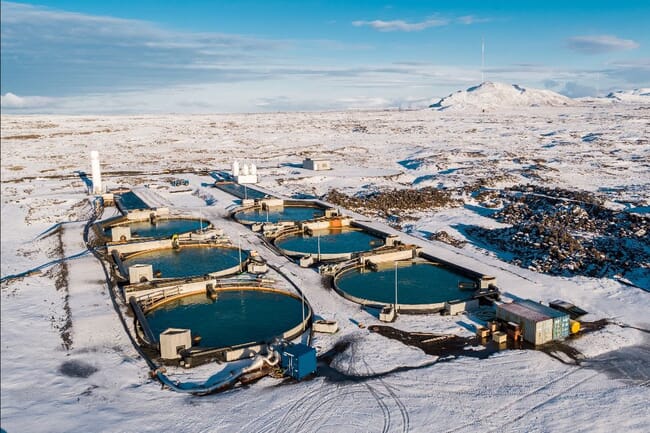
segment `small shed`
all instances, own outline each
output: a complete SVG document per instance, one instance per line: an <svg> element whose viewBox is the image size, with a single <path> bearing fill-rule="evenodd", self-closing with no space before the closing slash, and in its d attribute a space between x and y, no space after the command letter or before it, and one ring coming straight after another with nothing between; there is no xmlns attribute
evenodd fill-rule
<svg viewBox="0 0 650 433"><path fill-rule="evenodd" d="M115 226L111 228L111 232L112 238L110 239L114 242L125 242L131 240L131 231L130 227L126 226Z"/></svg>
<svg viewBox="0 0 650 433"><path fill-rule="evenodd" d="M302 344L292 344L287 346L282 350L281 357L282 367L288 375L298 380L301 380L316 371L316 350L308 345Z"/></svg>
<svg viewBox="0 0 650 433"><path fill-rule="evenodd" d="M166 359L180 359L180 350L189 349L192 345L191 332L189 329L169 328L163 332L159 336L161 358Z"/></svg>
<svg viewBox="0 0 650 433"><path fill-rule="evenodd" d="M303 168L306 169L317 171L327 170L331 170L331 165L329 160L323 159L315 159L307 158L303 160Z"/></svg>
<svg viewBox="0 0 650 433"><path fill-rule="evenodd" d="M153 268L151 264L134 264L128 268L129 278L129 284L135 284L147 281L153 281Z"/></svg>

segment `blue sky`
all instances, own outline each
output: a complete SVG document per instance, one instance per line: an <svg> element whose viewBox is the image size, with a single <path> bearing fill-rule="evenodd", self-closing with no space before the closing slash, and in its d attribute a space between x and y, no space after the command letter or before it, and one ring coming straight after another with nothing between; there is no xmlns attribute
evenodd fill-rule
<svg viewBox="0 0 650 433"><path fill-rule="evenodd" d="M121 113L190 112L234 112L400 108L420 107L432 99L480 83L483 71L485 79L554 90L572 97L603 94L609 91L650 86L650 33L647 29L650 2L550 1L541 2L405 1L184 1L49 1L1 2L1 78L2 112ZM485 39L485 67L481 70L481 39Z"/></svg>

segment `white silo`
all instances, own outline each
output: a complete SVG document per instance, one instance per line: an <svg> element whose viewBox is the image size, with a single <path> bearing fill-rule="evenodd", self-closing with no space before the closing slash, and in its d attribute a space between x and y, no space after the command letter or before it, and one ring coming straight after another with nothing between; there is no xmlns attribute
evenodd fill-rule
<svg viewBox="0 0 650 433"><path fill-rule="evenodd" d="M236 177L239 176L239 162L235 160L232 164L232 176Z"/></svg>
<svg viewBox="0 0 650 433"><path fill-rule="evenodd" d="M257 175L257 168L255 164L251 164L250 167L250 174L253 175Z"/></svg>
<svg viewBox="0 0 650 433"><path fill-rule="evenodd" d="M91 151L91 161L92 183L92 194L102 194L103 190L102 189L101 172L98 151Z"/></svg>
<svg viewBox="0 0 650 433"><path fill-rule="evenodd" d="M242 168L242 172L241 172L243 176L248 176L250 174L249 171L249 165L245 163Z"/></svg>

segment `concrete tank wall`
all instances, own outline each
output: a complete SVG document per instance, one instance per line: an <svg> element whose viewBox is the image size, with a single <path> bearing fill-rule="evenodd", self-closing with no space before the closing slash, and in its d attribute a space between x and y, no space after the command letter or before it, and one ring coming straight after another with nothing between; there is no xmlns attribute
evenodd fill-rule
<svg viewBox="0 0 650 433"><path fill-rule="evenodd" d="M380 253L362 257L361 261L363 265L367 262L374 264L399 261L402 260L409 260L413 259L414 254L414 250L408 250L396 251L384 253Z"/></svg>
<svg viewBox="0 0 650 433"><path fill-rule="evenodd" d="M136 242L125 244L118 244L108 243L106 248L110 251L116 250L120 254L127 254L149 250L169 248L172 248L172 239L163 239L161 240L157 240L140 242Z"/></svg>

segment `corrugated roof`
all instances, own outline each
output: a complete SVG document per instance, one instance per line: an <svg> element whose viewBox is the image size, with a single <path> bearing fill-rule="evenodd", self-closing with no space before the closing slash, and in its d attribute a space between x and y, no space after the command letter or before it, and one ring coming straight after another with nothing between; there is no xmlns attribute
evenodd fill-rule
<svg viewBox="0 0 650 433"><path fill-rule="evenodd" d="M548 320L550 320L553 318L540 312L533 310L522 305L517 303L505 303L503 304L497 305L497 309L502 309L511 313L530 320L537 322Z"/></svg>
<svg viewBox="0 0 650 433"><path fill-rule="evenodd" d="M526 307L534 310L551 317L556 318L567 316L569 316L565 313L531 300L523 300L518 303Z"/></svg>

